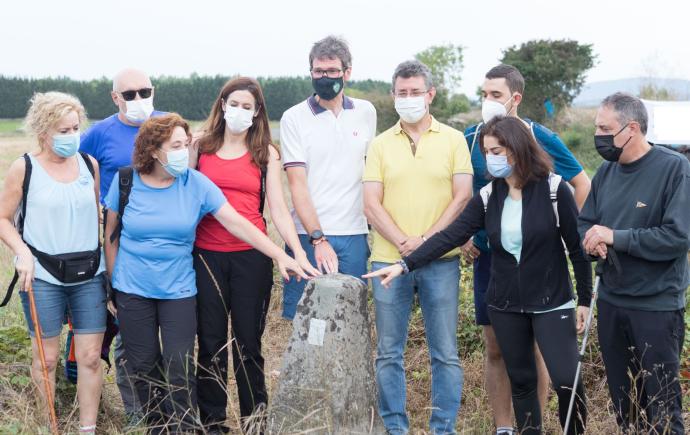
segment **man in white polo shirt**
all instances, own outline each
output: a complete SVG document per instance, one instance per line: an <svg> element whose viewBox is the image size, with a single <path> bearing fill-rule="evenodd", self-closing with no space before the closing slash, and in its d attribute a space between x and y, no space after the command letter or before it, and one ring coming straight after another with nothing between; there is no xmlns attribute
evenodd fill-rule
<svg viewBox="0 0 690 435"><path fill-rule="evenodd" d="M345 41L332 35L314 43L309 55L310 69L315 94L284 112L280 125L281 152L292 198L293 208L292 213L302 244L310 260L326 273L345 273L359 278L366 272L369 249L367 241L367 222L363 212L362 181L367 146L376 133L376 111L368 101L346 97L342 91L351 74L351 54ZM293 277L284 287L283 318L292 319L305 285L305 281L297 282Z"/></svg>

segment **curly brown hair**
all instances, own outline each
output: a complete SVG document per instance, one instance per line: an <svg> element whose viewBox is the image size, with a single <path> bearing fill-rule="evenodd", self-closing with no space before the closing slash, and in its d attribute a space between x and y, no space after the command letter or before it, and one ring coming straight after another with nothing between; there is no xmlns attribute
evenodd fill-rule
<svg viewBox="0 0 690 435"><path fill-rule="evenodd" d="M190 128L187 122L177 113L170 113L165 115L150 118L142 124L136 137L132 161L133 167L141 174L149 174L154 170L155 160L152 154L163 145L162 144L171 138L175 127L182 127L191 141L191 135Z"/></svg>

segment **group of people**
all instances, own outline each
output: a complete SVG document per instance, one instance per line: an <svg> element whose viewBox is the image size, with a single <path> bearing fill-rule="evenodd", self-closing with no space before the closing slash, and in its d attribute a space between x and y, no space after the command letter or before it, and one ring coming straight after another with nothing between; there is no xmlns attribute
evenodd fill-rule
<svg viewBox="0 0 690 435"><path fill-rule="evenodd" d="M482 122L460 133L429 114L436 92L429 68L417 60L400 63L392 76L392 97L400 121L378 135L374 105L343 93L353 71L350 50L344 40L330 36L315 43L308 57L314 94L285 112L280 123L280 148L273 146L263 93L256 79L235 77L221 89L202 128L197 133L177 114L154 111L154 87L146 73L128 68L114 77L112 98L119 111L82 134L86 111L75 97L55 91L34 95L25 122L40 148L11 164L0 200L0 238L14 251L20 290L33 290L53 389L60 334L67 313L74 330L81 434L94 434L102 386L101 347L109 310L120 328L115 347L117 382L130 423L144 420L151 433L227 433L228 347L231 353L244 429L268 404L261 344L273 283L273 261L284 280L282 316L292 320L307 280L323 273L342 273L372 280L377 338L376 376L379 413L389 434L408 434L403 355L415 292L421 305L430 357L432 378L430 431L435 434L454 434L464 381L457 345L460 256L473 262L476 323L484 328L486 389L498 435L539 434L550 382L557 393L559 418L564 429L578 361L577 333L583 331L592 298L592 260L616 253L624 274L606 265L599 288L598 335L617 422L622 430L684 434L679 371L690 242L690 163L681 155L646 142L647 114L640 99L620 92L605 99L597 112L595 146L605 160L592 182L558 135L541 125L518 115L526 84L517 68L501 64L489 70L482 86ZM579 380L569 433L584 433L588 414L584 387ZM32 378L41 387L41 368L26 292L20 292L33 347ZM286 247L276 246L267 236L264 203ZM286 174L293 206L290 211L283 196L281 165ZM571 281L567 258L575 271L576 295ZM14 216L19 209L22 225L15 225ZM369 225L373 230L371 252L368 241Z"/></svg>

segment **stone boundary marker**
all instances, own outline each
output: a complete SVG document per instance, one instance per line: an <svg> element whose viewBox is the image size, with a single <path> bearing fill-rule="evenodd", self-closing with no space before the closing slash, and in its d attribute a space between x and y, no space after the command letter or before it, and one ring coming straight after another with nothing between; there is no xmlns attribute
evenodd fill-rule
<svg viewBox="0 0 690 435"><path fill-rule="evenodd" d="M307 285L297 308L297 313L293 321L293 333L283 357L278 388L271 401L267 425L267 434L386 434L378 414L376 386L373 361L374 350L371 338L371 324L367 308L368 286L357 278L341 274L331 274L313 279Z"/></svg>

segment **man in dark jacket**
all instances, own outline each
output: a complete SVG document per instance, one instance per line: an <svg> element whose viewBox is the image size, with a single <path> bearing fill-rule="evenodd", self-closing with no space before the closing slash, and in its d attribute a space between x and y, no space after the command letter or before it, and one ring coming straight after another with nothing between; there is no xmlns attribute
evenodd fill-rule
<svg viewBox="0 0 690 435"><path fill-rule="evenodd" d="M585 251L591 255L605 257L609 249L614 249L620 261L622 274L605 267L599 290L598 315L598 333L610 391L618 422L623 431L683 434L684 430L681 412L682 398L679 380L679 366L684 334L685 293L690 282L687 254L690 244L690 164L685 157L667 148L652 146L645 139L648 119L645 107L638 98L617 92L606 98L597 112L595 143L597 150L605 160L593 179L592 188L579 217L579 227Z"/></svg>

